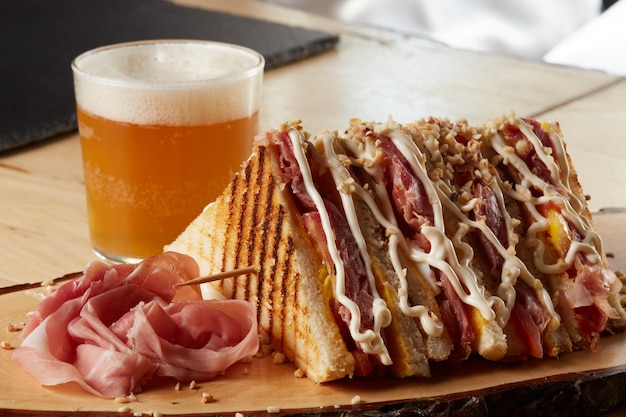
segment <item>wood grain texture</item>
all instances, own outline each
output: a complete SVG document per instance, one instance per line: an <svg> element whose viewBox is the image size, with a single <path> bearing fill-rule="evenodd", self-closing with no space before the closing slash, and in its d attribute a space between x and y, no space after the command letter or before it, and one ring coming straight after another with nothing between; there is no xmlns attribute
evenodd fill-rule
<svg viewBox="0 0 626 417"><path fill-rule="evenodd" d="M360 415L364 412L374 416L393 416L407 414L441 416L453 414L467 416L512 416L521 415L548 416L565 409L570 416L591 416L613 408L626 401L626 334L602 338L597 353L579 352L563 355L557 359L530 360L521 364L507 364L495 363L476 358L453 367L441 364L434 365L432 378L402 380L389 378L344 380L318 385L307 379L294 377L295 368L290 363L274 364L269 356L234 365L225 374L211 381L199 383L197 389L190 389L188 383L183 383L179 391L175 390L175 381L161 381L145 388L135 401L125 404L92 396L73 384L48 388L41 387L10 359L11 350L0 349L0 415L34 415L58 416L65 415L110 415L127 406L126 412L150 415L157 411L163 415L233 415L237 412L258 415L280 410L280 415L298 414L332 416ZM33 310L46 293L46 287L31 285L15 287L0 294L0 328L5 329L2 339L17 347L20 343L19 332L8 332L8 325L27 321L27 313ZM626 224L626 211L613 211L596 215L596 221L615 269L626 269L626 249L620 244ZM202 403L202 393L211 394L216 401ZM59 278L57 286L70 276Z"/></svg>

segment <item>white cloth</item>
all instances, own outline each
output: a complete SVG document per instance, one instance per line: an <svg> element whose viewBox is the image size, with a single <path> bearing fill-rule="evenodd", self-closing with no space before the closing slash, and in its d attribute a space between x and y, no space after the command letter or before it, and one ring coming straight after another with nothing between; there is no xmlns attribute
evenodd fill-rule
<svg viewBox="0 0 626 417"><path fill-rule="evenodd" d="M595 19L557 45L544 56L546 62L602 71L612 74L626 76L626 0L620 0Z"/></svg>
<svg viewBox="0 0 626 417"><path fill-rule="evenodd" d="M538 60L555 45L599 14L601 10L601 0L316 0L265 0L330 16L342 21L362 23L394 30L398 32L428 37L457 48L489 53L493 53Z"/></svg>

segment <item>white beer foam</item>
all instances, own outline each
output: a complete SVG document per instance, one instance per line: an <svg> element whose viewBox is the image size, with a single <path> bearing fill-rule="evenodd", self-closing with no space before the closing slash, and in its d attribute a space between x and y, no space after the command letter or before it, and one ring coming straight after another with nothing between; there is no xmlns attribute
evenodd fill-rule
<svg viewBox="0 0 626 417"><path fill-rule="evenodd" d="M208 124L248 117L259 110L263 61L261 56L246 50L215 43L177 43L136 44L84 54L75 61L74 81L77 104L87 112L107 118L128 123L177 125Z"/></svg>

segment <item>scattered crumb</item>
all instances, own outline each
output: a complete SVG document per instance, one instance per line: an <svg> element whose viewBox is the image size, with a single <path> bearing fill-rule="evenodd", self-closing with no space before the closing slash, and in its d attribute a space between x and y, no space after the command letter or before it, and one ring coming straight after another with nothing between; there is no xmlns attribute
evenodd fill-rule
<svg viewBox="0 0 626 417"><path fill-rule="evenodd" d="M122 404L128 403L133 401L133 399L129 396L119 396L121 397L117 397L114 399L115 403Z"/></svg>
<svg viewBox="0 0 626 417"><path fill-rule="evenodd" d="M301 378L305 377L305 373L304 372L301 368L297 368L294 372L294 376L297 378Z"/></svg>
<svg viewBox="0 0 626 417"><path fill-rule="evenodd" d="M268 406L267 408L267 412L270 414L275 414L280 413L281 410L279 406Z"/></svg>
<svg viewBox="0 0 626 417"><path fill-rule="evenodd" d="M260 348L259 352L264 355L268 355L272 353L274 350L273 346L268 344L266 345L261 345Z"/></svg>
<svg viewBox="0 0 626 417"><path fill-rule="evenodd" d="M215 401L213 395L209 394L210 393L203 392L202 395L202 403L211 403Z"/></svg>
<svg viewBox="0 0 626 417"><path fill-rule="evenodd" d="M1 341L0 343L0 347L3 349L7 350L11 350L12 348L11 343L7 341Z"/></svg>
<svg viewBox="0 0 626 417"><path fill-rule="evenodd" d="M285 363L286 360L285 355L279 352L274 352L272 356L272 360L274 364L281 364Z"/></svg>
<svg viewBox="0 0 626 417"><path fill-rule="evenodd" d="M360 396L358 395L356 395L352 398L351 403L353 405L354 405L362 403L362 400Z"/></svg>
<svg viewBox="0 0 626 417"><path fill-rule="evenodd" d="M155 410L152 414L153 417L161 417L163 416L161 412L160 414L160 412Z"/></svg>
<svg viewBox="0 0 626 417"><path fill-rule="evenodd" d="M48 280L42 281L40 284L41 287L46 287L54 285L54 280L50 279Z"/></svg>
<svg viewBox="0 0 626 417"><path fill-rule="evenodd" d="M237 412L236 414L235 412L235 417L243 417L245 416L241 413Z"/></svg>
<svg viewBox="0 0 626 417"><path fill-rule="evenodd" d="M259 337L259 344L262 345L269 345L270 343L270 339L268 335L263 333L260 333L258 337Z"/></svg>
<svg viewBox="0 0 626 417"><path fill-rule="evenodd" d="M191 381L189 385L189 389L193 390L198 389L199 389L199 386L197 385L195 380L193 381Z"/></svg>
<svg viewBox="0 0 626 417"><path fill-rule="evenodd" d="M176 392L177 391L180 391L181 389L181 387L180 382L177 382L174 388Z"/></svg>
<svg viewBox="0 0 626 417"><path fill-rule="evenodd" d="M23 330L25 324L24 322L20 322L18 323L9 323L7 326L7 331L10 332L15 332Z"/></svg>
<svg viewBox="0 0 626 417"><path fill-rule="evenodd" d="M126 405L119 408L118 407L118 412L123 413L127 413L131 411L130 407Z"/></svg>

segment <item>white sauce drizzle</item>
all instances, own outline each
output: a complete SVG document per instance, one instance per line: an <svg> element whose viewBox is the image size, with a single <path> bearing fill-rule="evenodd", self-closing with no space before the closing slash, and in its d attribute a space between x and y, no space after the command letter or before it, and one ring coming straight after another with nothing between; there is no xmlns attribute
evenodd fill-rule
<svg viewBox="0 0 626 417"><path fill-rule="evenodd" d="M479 286L479 281L474 271L469 265L470 259L465 259L462 264L459 260L452 241L446 236L441 197L428 176L424 163L424 156L421 151L407 134L398 130L390 130L382 133L387 135L409 163L414 173L422 183L425 189L434 214L434 225L424 225L421 231L431 244L431 249L429 254L415 248L411 250L411 260L427 264L443 272L448 278L455 291L464 303L478 309L485 320L491 321L496 319L496 314L492 308L495 303L499 303L497 297L487 297L483 288Z"/></svg>
<svg viewBox="0 0 626 417"><path fill-rule="evenodd" d="M406 246L406 242L395 220L392 209L387 203L384 215L371 195L359 184L354 180L350 173L340 161L332 149L332 143L335 137L330 135L326 135L322 137L324 141L325 157L343 201L346 215L354 225L353 232L358 238L362 253L365 252L364 258L370 259L367 253L365 240L359 227L354 208L353 194L355 194L365 202L377 220L385 229L389 237L388 250L394 270L401 284L401 288L398 292L401 310L405 315L418 318L423 329L429 336L439 336L444 332L443 324L434 313L423 305L410 306L408 302L408 285L406 279L406 270L402 267L398 251L398 245ZM346 141L345 145L355 149L352 143ZM379 188L380 181L376 181L375 187ZM375 285L373 273L370 278ZM376 164L372 164L380 171L380 167ZM341 184L349 184L349 187L341 186ZM387 196L386 190L377 190L383 192ZM371 272L370 266L367 273ZM327 150L331 149L332 153Z"/></svg>
<svg viewBox="0 0 626 417"><path fill-rule="evenodd" d="M295 129L290 129L289 134L296 159L303 177L306 191L312 199L320 215L322 226L326 237L327 247L335 268L335 298L350 311L350 318L349 329L352 337L365 353L378 355L382 363L386 365L391 364L391 359L381 335L381 328L389 325L391 315L384 302L377 293L371 270L371 262L368 256L364 261L368 270L368 277L370 281L370 287L374 298L373 311L375 323L374 329L368 329L363 332L360 331L361 323L360 310L357 304L345 295L345 274L344 265L335 242L335 235L330 223L330 219L322 198L313 181L310 167L303 148L305 144L301 133ZM353 224L356 216L352 214L352 221L348 215L348 221L353 232L359 227ZM360 249L364 243L360 230L356 236ZM347 201L342 195L342 200L345 205Z"/></svg>
<svg viewBox="0 0 626 417"><path fill-rule="evenodd" d="M514 244L506 249L485 222L472 220L465 214L473 209L478 202L478 198L473 198L467 203L459 208L450 198L454 191L444 181L439 180L434 183L441 192L449 198L441 198L446 206L457 218L461 222L458 233L462 230L479 229L483 234L496 249L504 261L501 273L501 282L498 287L497 297L492 297L490 300L496 312L498 324L503 327L508 323L516 298L516 292L514 287L520 276L535 292L551 317L550 327L553 329L557 328L561 319L555 311L549 294L544 287L542 283L531 274L524 263L515 254ZM514 236L511 216L505 208L504 197L500 188L494 180L489 185L495 194L502 214L505 220L509 242L516 242L518 236ZM473 251L465 250L460 250L467 262L471 262ZM470 245L466 243L454 241L457 249Z"/></svg>
<svg viewBox="0 0 626 417"><path fill-rule="evenodd" d="M294 129L289 132L297 162L303 175L305 187L319 211L329 250L336 272L335 296L351 312L350 333L365 353L377 354L386 365L392 362L381 335L382 329L390 324L391 315L384 301L377 292L370 258L354 207L354 197L358 196L365 202L388 235L388 253L399 282L400 309L406 315L418 318L423 329L428 335L437 336L443 332L443 323L424 305L410 305L408 298L407 270L402 266L399 252L400 248L406 252L435 292L440 292L433 269L444 273L463 302L478 309L486 320L496 320L500 326L506 326L516 299L514 286L518 278L522 278L535 292L551 317L550 328L557 328L560 321L548 292L515 254L517 239L509 213L505 208L503 192L526 205L534 220L527 233L537 249L534 261L540 271L547 274L560 274L571 268L577 252L583 252L591 263L601 263L602 241L589 222L581 213L585 205L571 190L570 169L562 142L559 138L550 138L555 146L555 155L550 155L529 126L518 118L518 125L550 172L554 184L565 182L566 197L558 193L554 185L545 182L536 176L499 134L492 135L488 142L503 159L505 164L511 164L520 174L522 181L515 189L504 187L499 177L494 176L489 184L497 199L506 224L509 246L505 247L483 221L471 220L467 214L480 202L477 197L458 207L450 198L454 191L441 179L433 181L428 176L424 161L425 156L406 132L385 126L378 126L377 132L388 136L409 163L413 172L423 184L434 215L434 225L424 225L421 231L431 244L431 251L427 253L409 244L398 227L392 205L384 185L380 161L382 154L373 140L365 140L358 144L350 140L344 140L343 145L349 148L353 156L351 162L363 168L374 179L373 190L377 202L368 191L355 181L334 150L335 135L328 133L317 138L323 143L324 153L321 161L330 171L342 200L343 209L365 265L373 298L374 329L360 332L360 312L358 306L345 295L345 273L328 215L321 196L314 185L300 132ZM550 220L538 213L537 206L554 200L562 209L561 214L583 237L582 241L571 243L565 256L556 264L546 264L544 257L545 245L537 235L549 228ZM497 296L487 296L471 264L474 254L472 247L463 238L472 229L480 230L504 260ZM450 238L446 234L443 213L443 205L459 219L459 227ZM532 187L543 191L543 196L534 199L529 191ZM606 280L613 279L610 273Z"/></svg>
<svg viewBox="0 0 626 417"><path fill-rule="evenodd" d="M497 316L490 306L498 301L496 296L487 301L483 289L478 286L476 276L466 263L462 265L457 258L453 243L445 234L443 215L440 198L427 175L424 165L416 157L424 157L410 137L400 131L382 129L379 133L386 134L409 162L413 171L426 189L429 202L435 214L435 225L422 227L422 233L431 243L431 252L427 253L415 247L410 247L398 227L388 194L384 186L382 169L379 162L381 151L371 143L366 142L363 150L355 145L351 146L352 153L357 155L354 162L364 168L375 180L375 193L385 208L384 223L379 219L389 235L389 254L401 286L398 291L401 296L400 307L404 314L411 316L418 315L426 332L423 318L436 316L423 306L410 306L408 300L408 286L406 274L402 267L397 247L404 248L436 293L441 292L432 269L436 268L447 275L455 291L464 302L478 309L486 320L494 320ZM440 334L440 321L435 321L437 333L428 334ZM373 201L367 205L375 205Z"/></svg>
<svg viewBox="0 0 626 417"><path fill-rule="evenodd" d="M541 157L543 146L531 127L519 118L515 118L516 124L524 135L534 147L551 174L552 179L556 185L562 184L561 178L566 178L565 190L567 191L567 197L558 193L553 184L548 184L531 171L524 161L515 153L514 149L507 145L503 137L497 133L492 136L491 143L494 150L503 158L503 162L515 168L522 178L520 186L506 192L517 201L523 202L534 221L527 231L530 244L536 246L534 262L538 270L546 274L561 274L572 267L576 253L583 252L590 263L597 264L601 262L602 241L598 234L592 229L590 222L580 215L584 204L579 197L571 192L570 169L561 140L550 139L556 146L556 158L559 162L557 166L554 158ZM572 241L565 256L554 264L547 264L545 258L545 245L537 235L547 230L550 224L550 220L539 213L537 206L553 201L561 210L561 214L579 233L583 237L581 242ZM533 197L531 193L524 192L532 188L543 191L543 196Z"/></svg>
<svg viewBox="0 0 626 417"><path fill-rule="evenodd" d="M506 145L504 138L497 131L492 137L491 142L492 146L503 159L504 163L513 166L522 178L520 184L507 192L511 197L523 203L534 220L527 233L528 244L536 248L533 261L537 269L546 274L562 275L572 267L577 253L583 253L588 264L598 266L602 269L603 285L607 288L617 289L621 287L621 283L613 272L609 269L604 267L602 258L603 246L601 238L593 229L590 221L583 216L583 210L585 206L581 198L572 192L571 171L562 142L559 138L552 134L550 139L555 146L555 150L557 163L554 158L542 158L550 172L555 185L546 183L531 171L524 161L519 157L511 147ZM537 234L547 231L550 225L550 220L539 213L537 206L553 201L560 209L560 214L578 233L582 237L581 241L571 241L566 253L553 264L546 263L544 242ZM541 154L542 145L532 128L519 118L515 118L512 123L515 123L537 151L537 154ZM532 187L543 192L543 196L533 197L529 191ZM555 184L559 189L564 185L567 196L560 195L556 190Z"/></svg>

